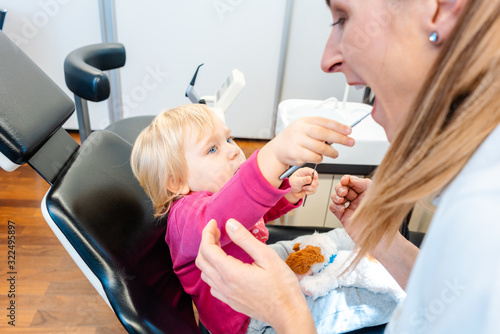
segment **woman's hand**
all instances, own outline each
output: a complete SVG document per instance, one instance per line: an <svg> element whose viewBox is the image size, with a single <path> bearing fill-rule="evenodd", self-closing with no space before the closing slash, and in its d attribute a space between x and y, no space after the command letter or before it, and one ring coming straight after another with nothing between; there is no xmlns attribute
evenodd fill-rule
<svg viewBox="0 0 500 334"><path fill-rule="evenodd" d="M285 197L290 203L294 204L307 195L312 195L316 193L319 184L317 172L311 168L305 167L297 170L289 177L289 181L291 189L289 193Z"/></svg>
<svg viewBox="0 0 500 334"><path fill-rule="evenodd" d="M419 249L406 239L398 232L393 239L388 239L384 236L371 255L378 259L404 290L415 261L419 253ZM335 186L335 193L331 195L332 202L330 205L330 209L341 222L347 232L356 244L360 233L359 228L355 231L350 225L350 218L353 214L365 195L372 182L370 179L364 179L348 175L344 175L340 183Z"/></svg>
<svg viewBox="0 0 500 334"><path fill-rule="evenodd" d="M220 232L217 227L215 220L211 220L203 230L202 239L196 264L202 272L201 278L210 286L212 295L226 303L237 311L264 322L270 325L279 333L316 333L313 320L295 275L274 250L259 241L237 221L230 219L226 224L226 231L230 238L253 258L255 262L251 264L246 264L235 258L226 254L221 248L219 242Z"/></svg>
<svg viewBox="0 0 500 334"><path fill-rule="evenodd" d="M354 212L359 205L361 201L372 182L370 179L363 178L359 178L355 176L348 175L344 175L341 180L335 187L335 191L331 196L330 210L340 221L355 243L356 233L349 228L349 221Z"/></svg>

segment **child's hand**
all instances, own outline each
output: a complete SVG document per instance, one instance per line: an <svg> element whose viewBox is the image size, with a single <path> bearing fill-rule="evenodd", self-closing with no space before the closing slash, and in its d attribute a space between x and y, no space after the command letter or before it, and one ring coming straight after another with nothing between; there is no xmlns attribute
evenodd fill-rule
<svg viewBox="0 0 500 334"><path fill-rule="evenodd" d="M335 159L339 153L330 145L335 143L347 146L354 146L354 139L347 136L351 133L351 128L333 120L320 117L304 117L293 122L261 149L257 157L258 165L264 177L272 184L278 188L281 183L279 176L290 166L299 166L306 162L315 163L320 163L325 155Z"/></svg>
<svg viewBox="0 0 500 334"><path fill-rule="evenodd" d="M290 192L284 197L291 203L294 204L307 195L311 195L316 193L319 182L318 179L318 174L315 170L310 168L305 167L299 169L292 174L289 178L289 181L291 188Z"/></svg>

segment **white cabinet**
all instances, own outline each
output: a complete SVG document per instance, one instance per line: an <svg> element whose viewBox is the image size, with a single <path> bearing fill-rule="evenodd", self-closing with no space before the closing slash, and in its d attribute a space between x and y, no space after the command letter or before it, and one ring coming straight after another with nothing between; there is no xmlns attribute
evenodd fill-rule
<svg viewBox="0 0 500 334"><path fill-rule="evenodd" d="M316 194L307 197L304 205L289 212L285 217L284 224L288 225L303 226L325 226L325 222L327 215L328 207L332 190L333 179L333 175L329 174L319 174L319 185Z"/></svg>

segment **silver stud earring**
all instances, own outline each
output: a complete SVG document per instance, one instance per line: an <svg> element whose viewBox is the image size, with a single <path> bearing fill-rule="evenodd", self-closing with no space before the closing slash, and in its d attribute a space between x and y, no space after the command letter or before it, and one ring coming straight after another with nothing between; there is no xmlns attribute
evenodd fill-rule
<svg viewBox="0 0 500 334"><path fill-rule="evenodd" d="M436 43L438 40L438 33L435 31L431 33L429 37L429 41L433 43Z"/></svg>

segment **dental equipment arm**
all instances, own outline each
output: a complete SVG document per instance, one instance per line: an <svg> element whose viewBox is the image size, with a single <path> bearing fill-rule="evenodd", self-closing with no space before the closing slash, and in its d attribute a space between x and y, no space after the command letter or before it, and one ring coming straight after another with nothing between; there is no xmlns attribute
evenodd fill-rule
<svg viewBox="0 0 500 334"><path fill-rule="evenodd" d="M228 76L214 96L204 96L200 98L194 89L194 86L199 69L204 64L198 65L198 67L186 91L186 97L188 97L192 103L201 103L205 104L212 101L213 105L212 110L225 122L225 113L230 106L234 101L246 84L244 76L242 72L236 69L233 69L229 76Z"/></svg>

